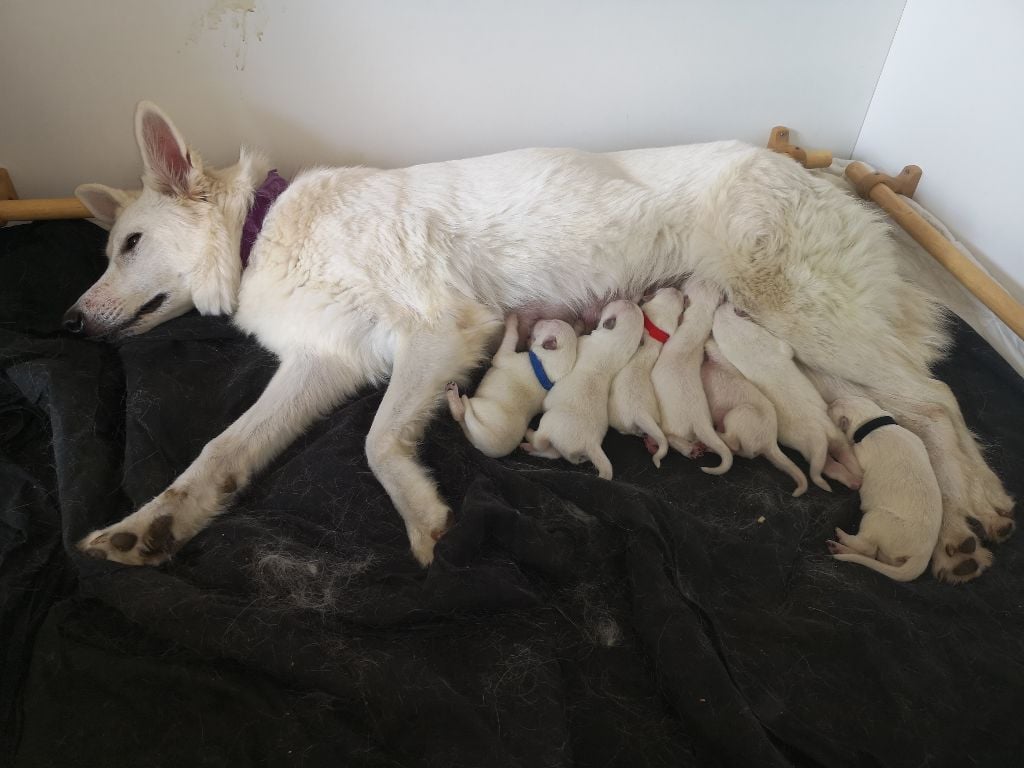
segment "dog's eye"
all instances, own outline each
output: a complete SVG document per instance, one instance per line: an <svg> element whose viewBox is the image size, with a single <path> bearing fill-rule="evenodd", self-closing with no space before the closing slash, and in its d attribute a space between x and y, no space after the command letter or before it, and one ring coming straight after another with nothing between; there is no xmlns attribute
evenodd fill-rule
<svg viewBox="0 0 1024 768"><path fill-rule="evenodd" d="M137 232L129 235L123 244L121 252L126 253L134 249L143 235Z"/></svg>
<svg viewBox="0 0 1024 768"><path fill-rule="evenodd" d="M615 328L617 317L613 315L613 317L606 319L603 323L603 328L611 330Z"/></svg>

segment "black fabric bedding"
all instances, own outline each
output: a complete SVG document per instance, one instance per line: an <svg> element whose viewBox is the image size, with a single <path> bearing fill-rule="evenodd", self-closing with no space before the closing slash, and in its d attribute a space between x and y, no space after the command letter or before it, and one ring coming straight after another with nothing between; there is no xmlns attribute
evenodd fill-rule
<svg viewBox="0 0 1024 768"><path fill-rule="evenodd" d="M70 339L57 332L61 314L102 271L104 232L82 221L8 227L0 232L0 763L18 766L1010 766L1023 764L1020 717L1024 712L1024 537L998 547L993 568L971 584L952 588L925 577L906 585L828 558L824 543L835 527L857 528L858 496L842 488L791 499L791 481L763 461L743 461L720 479L673 453L658 472L638 441L611 434L605 444L618 478L608 484L586 469L519 455L493 461L472 450L450 418L438 417L421 448L457 518L427 571L410 557L402 523L366 466L362 445L382 392L365 390L298 440L225 513L162 568L130 568L81 556L70 544L88 531L118 519L162 490L212 438L255 400L276 361L223 319L186 315L143 336L109 344ZM951 356L938 371L960 398L967 421L987 443L992 462L1016 497L1024 496L1024 385L985 343L960 323Z"/></svg>

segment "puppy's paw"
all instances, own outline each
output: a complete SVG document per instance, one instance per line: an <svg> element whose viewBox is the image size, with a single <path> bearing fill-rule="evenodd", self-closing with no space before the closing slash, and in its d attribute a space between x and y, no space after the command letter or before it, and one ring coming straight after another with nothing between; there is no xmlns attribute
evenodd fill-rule
<svg viewBox="0 0 1024 768"><path fill-rule="evenodd" d="M694 443L689 453L689 458L693 459L702 458L708 449L704 443L698 441Z"/></svg>

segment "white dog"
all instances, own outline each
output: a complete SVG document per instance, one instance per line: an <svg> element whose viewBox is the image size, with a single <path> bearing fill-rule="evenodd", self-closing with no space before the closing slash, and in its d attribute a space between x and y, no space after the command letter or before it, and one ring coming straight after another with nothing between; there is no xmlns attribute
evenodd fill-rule
<svg viewBox="0 0 1024 768"><path fill-rule="evenodd" d="M449 522L449 508L416 456L416 446L441 399L446 381L476 366L506 313L530 306L546 318L585 312L618 296L638 299L647 286L673 284L689 273L717 284L775 335L789 342L802 364L851 391L870 395L923 439L942 482L947 522L933 567L943 571L972 556L959 550L968 515L980 521L990 539L1009 534L1012 500L986 465L948 388L928 375L944 344L935 303L900 275L886 226L861 203L778 153L733 142L596 154L563 149L535 149L394 170L347 168L306 170L283 191L262 157L243 149L236 166L207 169L164 113L145 101L136 112L136 134L145 169L141 194L86 184L76 192L96 217L111 224L108 271L65 314L67 331L87 336L134 335L196 307L203 314L226 314L280 358L280 367L258 402L205 448L169 488L130 516L84 536L79 546L91 554L130 564L159 564L225 509L233 495L311 423L368 383L389 383L366 440L367 461L405 522L414 556L425 565Z"/></svg>
<svg viewBox="0 0 1024 768"><path fill-rule="evenodd" d="M668 442L660 427L660 412L651 377L652 371L664 344L676 329L681 312L682 295L676 288L664 288L660 291L677 293L680 310L679 314L668 312L662 326L657 325L645 311L643 316L645 330L640 346L626 365L613 379L608 406L609 425L621 433L644 436L646 444L652 448L652 461L660 469L661 461L668 452ZM642 306L648 307L649 301Z"/></svg>
<svg viewBox="0 0 1024 768"><path fill-rule="evenodd" d="M653 369L651 376L662 420L662 428L672 448L691 458L701 455L705 447L721 456L720 465L713 467L701 467L708 474L723 474L731 468L733 457L729 448L715 431L701 378L705 343L710 335L715 309L721 300L721 292L708 284L690 279L683 288L685 311L675 332L664 346ZM662 313L651 307L647 304L650 317L662 320Z"/></svg>
<svg viewBox="0 0 1024 768"><path fill-rule="evenodd" d="M942 503L941 493L925 447L917 436L897 425L892 416L864 397L843 397L829 405L828 414L853 441L855 453L864 472L860 492L863 515L857 536L836 528L837 541L828 541L828 548L836 559L861 564L897 581L910 581L921 575L927 568L939 535ZM973 574L978 567L973 559L968 561L948 576L949 580L958 581Z"/></svg>
<svg viewBox="0 0 1024 768"><path fill-rule="evenodd" d="M770 401L725 358L714 340L709 340L705 347L707 357L701 369L701 376L713 420L724 441L735 454L748 459L763 455L777 468L790 476L798 484L792 495L799 498L807 489L807 477L782 451L777 442L777 419L775 410Z"/></svg>
<svg viewBox="0 0 1024 768"><path fill-rule="evenodd" d="M852 488L859 487L861 471L847 440L828 417L826 404L813 385L794 364L792 348L748 318L740 316L732 304L723 304L715 314L713 330L715 339L725 357L764 393L774 406L777 416L779 441L801 453L809 463L811 480L825 491L832 491L822 476L822 472ZM830 449L839 462L829 456Z"/></svg>
<svg viewBox="0 0 1024 768"><path fill-rule="evenodd" d="M544 400L544 413L536 431L528 431L522 447L529 453L550 458L563 458L575 464L588 460L595 465L601 478L612 480L613 468L601 445L608 428L608 404L611 381L632 356L640 342L643 331L642 312L636 304L622 300L610 303L601 314L597 328L590 334L578 339L576 363L571 372L553 387Z"/></svg>
<svg viewBox="0 0 1024 768"><path fill-rule="evenodd" d="M451 414L460 425L470 442L485 455L496 458L510 454L519 446L533 416L540 412L547 392L572 369L576 359L577 337L573 328L561 320L540 320L534 326L531 346L528 352L515 352L519 334L517 317L511 314L506 321L506 330L500 347L494 356L490 367L478 386L472 398L460 394L457 382L448 383L446 393Z"/></svg>

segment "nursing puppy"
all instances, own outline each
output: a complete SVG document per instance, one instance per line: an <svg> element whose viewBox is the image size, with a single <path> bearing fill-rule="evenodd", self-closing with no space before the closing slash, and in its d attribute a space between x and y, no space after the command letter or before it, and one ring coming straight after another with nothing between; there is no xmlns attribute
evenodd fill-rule
<svg viewBox="0 0 1024 768"><path fill-rule="evenodd" d="M792 495L799 498L808 488L806 475L781 451L777 442L777 419L775 410L770 401L727 360L714 340L709 340L705 345L706 359L701 368L701 376L713 421L723 440L734 454L750 459L763 455L777 468L791 477L798 484Z"/></svg>
<svg viewBox="0 0 1024 768"><path fill-rule="evenodd" d="M779 442L800 452L809 463L811 480L823 490L832 491L822 476L822 472L851 488L859 487L861 469L845 437L828 417L826 404L814 386L794 363L792 347L746 317L741 317L734 305L727 303L718 308L714 316L713 331L715 340L724 356L772 402L777 415ZM830 452L838 458L838 462L829 457Z"/></svg>
<svg viewBox="0 0 1024 768"><path fill-rule="evenodd" d="M724 474L732 466L732 452L715 431L701 379L705 343L710 335L715 310L721 300L721 292L707 283L691 280L683 288L684 313L675 332L664 345L652 371L651 377L662 419L661 426L672 448L691 458L702 455L705 447L720 455L721 461L717 467L701 467L708 474ZM645 307L653 322L670 322L672 312L679 303L673 299L665 311L653 306L663 296L672 296L663 289Z"/></svg>
<svg viewBox="0 0 1024 768"><path fill-rule="evenodd" d="M581 337L578 342L576 363L571 372L554 386L544 400L544 414L536 431L528 431L522 447L529 453L550 458L564 458L577 465L588 459L595 465L601 478L611 480L613 476L612 466L601 445L608 428L608 403L611 381L632 356L640 342L643 331L643 316L639 306L620 299L608 305L602 313L597 327L590 335Z"/></svg>
<svg viewBox="0 0 1024 768"><path fill-rule="evenodd" d="M668 452L668 442L659 425L660 412L651 377L652 371L664 344L676 329L682 310L682 296L676 288L666 288L660 290L672 292L678 296L671 301L679 305L679 313L666 312L663 324L656 324L645 311L644 318L644 332L640 346L626 365L613 379L608 406L609 425L621 433L643 436L651 452L654 465L660 468L661 461ZM648 302L642 305L642 311L648 306Z"/></svg>
<svg viewBox="0 0 1024 768"><path fill-rule="evenodd" d="M837 541L827 541L828 548L836 559L861 564L897 581L910 581L921 575L928 566L940 532L942 513L942 499L937 480L923 443L916 435L897 425L890 415L866 398L850 396L837 399L828 408L829 417L854 441L853 450L864 472L860 492L863 515L857 535L850 535L836 528ZM961 581L974 574L978 567L965 565L941 577L953 582Z"/></svg>
<svg viewBox="0 0 1024 768"><path fill-rule="evenodd" d="M515 352L519 334L517 317L513 314L506 319L505 334L488 370L472 398L459 394L458 383L450 382L445 389L451 415L460 425L470 442L485 455L496 458L513 452L523 438L532 417L541 411L544 399L549 389L572 369L576 359L577 337L572 327L560 320L541 320L534 325L529 352Z"/></svg>

